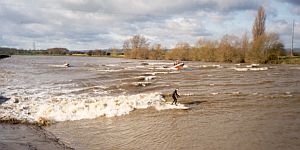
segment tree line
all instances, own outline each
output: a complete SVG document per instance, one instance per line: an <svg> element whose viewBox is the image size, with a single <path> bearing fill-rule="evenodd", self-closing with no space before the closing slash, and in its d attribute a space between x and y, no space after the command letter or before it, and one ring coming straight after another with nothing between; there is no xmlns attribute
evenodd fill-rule
<svg viewBox="0 0 300 150"><path fill-rule="evenodd" d="M176 45L175 48L168 50L164 48L159 44L151 45L149 41L144 36L140 35L136 35L124 41L123 48L126 58L141 59L164 59L175 60L177 59L185 61L201 61L218 62L241 63L247 62L252 63L268 63L279 58L281 56L287 55L285 53L284 46L280 39L279 35L276 33L265 33L265 26L266 16L264 8L260 7L258 10L253 26L252 31L252 42L246 33L239 37L232 35L225 35L220 39L217 40L201 39L196 42L194 46L192 46L185 42L181 42Z"/></svg>
<svg viewBox="0 0 300 150"><path fill-rule="evenodd" d="M44 50L34 50L18 49L14 48L0 47L0 54L9 55L78 55L83 56L81 55L92 56L113 56L123 55L122 51L116 49L100 50L94 50L76 51L69 50L66 48L51 48Z"/></svg>

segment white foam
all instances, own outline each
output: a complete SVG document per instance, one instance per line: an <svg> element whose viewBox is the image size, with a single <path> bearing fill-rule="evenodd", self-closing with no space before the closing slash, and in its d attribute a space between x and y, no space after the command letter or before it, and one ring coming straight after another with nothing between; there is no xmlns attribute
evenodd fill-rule
<svg viewBox="0 0 300 150"><path fill-rule="evenodd" d="M251 68L258 67L260 65L258 64L252 64L250 65L246 65L247 68Z"/></svg>
<svg viewBox="0 0 300 150"><path fill-rule="evenodd" d="M76 100L67 100L65 99L53 102L43 104L43 105L39 106L38 110L36 114L35 118L37 121L40 117L50 120L59 121L74 120L87 119L91 119L102 116L110 117L123 115L128 114L135 109L144 109L149 107L154 106L158 108L164 100L161 95L162 94L156 93L151 93L149 94L141 94L125 96L121 96L111 97L113 96L99 97Z"/></svg>
<svg viewBox="0 0 300 150"><path fill-rule="evenodd" d="M252 68L248 67L244 68L238 68L234 67L233 69L237 71L263 71L268 70L268 67L264 67Z"/></svg>
<svg viewBox="0 0 300 150"><path fill-rule="evenodd" d="M147 75L151 75L154 76L158 74L168 74L170 72L148 72L143 74Z"/></svg>
<svg viewBox="0 0 300 150"><path fill-rule="evenodd" d="M144 66L136 66L136 68L147 68Z"/></svg>
<svg viewBox="0 0 300 150"><path fill-rule="evenodd" d="M233 69L237 71L248 71L250 69L248 68L238 68L234 67Z"/></svg>
<svg viewBox="0 0 300 150"><path fill-rule="evenodd" d="M147 76L144 78L145 80L146 81L152 80L156 78L156 76Z"/></svg>
<svg viewBox="0 0 300 150"><path fill-rule="evenodd" d="M108 64L104 66L112 67L119 66L119 64Z"/></svg>
<svg viewBox="0 0 300 150"><path fill-rule="evenodd" d="M49 65L47 66L60 68L65 68L70 67L64 64L62 65Z"/></svg>
<svg viewBox="0 0 300 150"><path fill-rule="evenodd" d="M95 70L101 72L119 72L124 70L122 69L113 69L115 70L111 69L104 69L106 70L102 69L95 69L91 70L91 71Z"/></svg>
<svg viewBox="0 0 300 150"><path fill-rule="evenodd" d="M215 95L221 94L217 92L214 92L210 94Z"/></svg>
<svg viewBox="0 0 300 150"><path fill-rule="evenodd" d="M144 79L145 81L149 81L155 79L157 77L155 76L140 76L135 78L140 79Z"/></svg>
<svg viewBox="0 0 300 150"><path fill-rule="evenodd" d="M176 105L165 104L165 101L160 93L147 93L145 94L128 95L114 96L105 96L91 97L88 95L67 96L47 97L13 97L9 100L2 104L0 108L0 117L6 117L13 118L21 120L26 120L30 122L38 122L41 118L52 121L65 121L70 120L91 119L102 116L110 117L117 116L125 115L136 109L144 109L149 107L153 107L158 110L173 109L187 109L187 107L181 104ZM18 99L18 102L15 101Z"/></svg>
<svg viewBox="0 0 300 150"><path fill-rule="evenodd" d="M259 68L250 68L251 71L261 71L268 70L268 68L266 67L261 67Z"/></svg>
<svg viewBox="0 0 300 150"><path fill-rule="evenodd" d="M223 68L223 65L222 67L219 63L218 65L200 65L200 68Z"/></svg>

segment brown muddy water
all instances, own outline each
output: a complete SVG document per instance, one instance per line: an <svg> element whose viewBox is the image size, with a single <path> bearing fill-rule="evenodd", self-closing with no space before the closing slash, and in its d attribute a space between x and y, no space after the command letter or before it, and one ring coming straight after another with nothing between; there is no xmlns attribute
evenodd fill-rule
<svg viewBox="0 0 300 150"><path fill-rule="evenodd" d="M172 61L132 60L111 58L87 57L14 56L0 61L0 119L12 118L32 122L38 122L42 120L46 120L54 124L44 128L69 146L78 149L265 149L300 149L300 65L262 65L238 64L226 64L195 62L183 62L188 66L180 71L168 68L172 66ZM179 89L179 106L170 105L165 102L172 102L170 95L175 88ZM10 136L8 132L4 132L0 141ZM63 67L64 62L70 63L71 67ZM191 108L185 111L183 107Z"/></svg>

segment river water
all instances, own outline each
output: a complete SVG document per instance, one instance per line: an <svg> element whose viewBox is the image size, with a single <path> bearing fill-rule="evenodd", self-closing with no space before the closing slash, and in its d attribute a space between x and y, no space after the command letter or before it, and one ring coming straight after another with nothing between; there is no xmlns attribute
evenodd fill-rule
<svg viewBox="0 0 300 150"><path fill-rule="evenodd" d="M67 145L76 149L300 149L300 65L260 65L240 64L227 64L196 62L184 62L188 67L181 70L171 69L172 61L134 60L115 58L91 57L35 56L14 56L7 59L0 60L0 118L11 118L33 122L44 120L54 123L46 128ZM173 101L169 95L178 87L179 103L178 107L167 103ZM64 62L68 62L72 67L63 67Z"/></svg>

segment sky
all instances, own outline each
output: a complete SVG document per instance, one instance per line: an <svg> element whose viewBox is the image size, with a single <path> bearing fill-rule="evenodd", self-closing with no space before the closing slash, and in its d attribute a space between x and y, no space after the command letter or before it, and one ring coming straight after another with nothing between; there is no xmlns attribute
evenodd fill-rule
<svg viewBox="0 0 300 150"><path fill-rule="evenodd" d="M0 47L9 47L29 49L44 49L56 47L63 47L72 50L102 49L113 48L122 48L124 40L139 34L145 36L151 44L160 44L166 48L174 48L178 42L186 42L193 46L200 39L206 39L217 40L228 34L235 35L241 37L245 32L251 38L252 34L251 32L253 23L259 6L264 6L267 15L266 24L266 31L278 33L286 48L291 48L292 23L294 19L295 24L294 33L294 47L300 47L300 0L0 0Z"/></svg>

